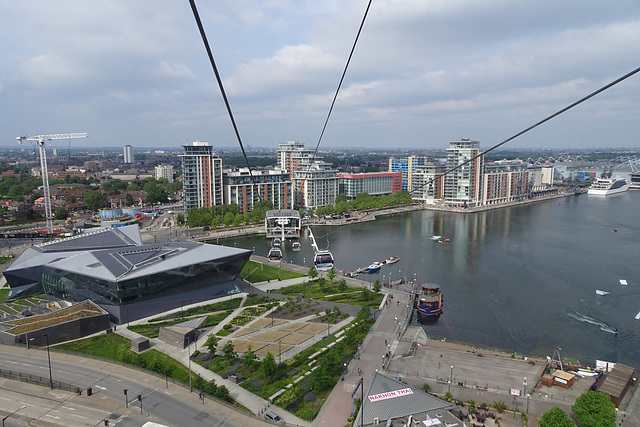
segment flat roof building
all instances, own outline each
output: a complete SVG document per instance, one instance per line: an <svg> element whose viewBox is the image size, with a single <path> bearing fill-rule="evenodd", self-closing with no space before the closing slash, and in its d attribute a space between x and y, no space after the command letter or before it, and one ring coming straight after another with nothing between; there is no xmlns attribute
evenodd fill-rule
<svg viewBox="0 0 640 427"><path fill-rule="evenodd" d="M386 195L395 193L402 190L402 173L398 172L371 172L369 173L338 173L339 183L339 193L345 194L348 199L354 199L357 195L365 192L371 195Z"/></svg>

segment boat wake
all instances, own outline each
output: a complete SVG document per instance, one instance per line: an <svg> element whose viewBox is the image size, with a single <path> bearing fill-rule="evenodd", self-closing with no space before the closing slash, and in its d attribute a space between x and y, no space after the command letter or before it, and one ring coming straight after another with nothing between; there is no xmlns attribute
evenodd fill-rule
<svg viewBox="0 0 640 427"><path fill-rule="evenodd" d="M602 331L614 334L617 334L617 329L612 327L605 323L594 318L580 314L579 312L575 311L575 313L568 313L569 316L579 321L580 322L584 322L592 324L599 326Z"/></svg>

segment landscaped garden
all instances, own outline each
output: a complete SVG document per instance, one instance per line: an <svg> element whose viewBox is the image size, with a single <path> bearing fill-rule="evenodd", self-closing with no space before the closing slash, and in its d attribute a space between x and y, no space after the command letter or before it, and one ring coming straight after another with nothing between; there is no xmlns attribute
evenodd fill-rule
<svg viewBox="0 0 640 427"><path fill-rule="evenodd" d="M273 266L252 261L248 261L238 276L239 280L245 280L251 283L256 283L271 280L284 280L293 278L304 277L305 275Z"/></svg>

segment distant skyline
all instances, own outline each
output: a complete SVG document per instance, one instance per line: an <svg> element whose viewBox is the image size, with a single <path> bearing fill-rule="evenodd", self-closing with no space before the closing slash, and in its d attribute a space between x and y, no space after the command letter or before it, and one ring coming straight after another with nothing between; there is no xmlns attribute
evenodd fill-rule
<svg viewBox="0 0 640 427"><path fill-rule="evenodd" d="M637 0L533 2L450 0L374 0L326 131L319 149L445 149L449 141L470 138L479 141L483 151L617 78L640 66L640 4ZM207 141L214 147L239 147L188 2L159 0L85 2L68 0L15 2L0 0L3 20L0 26L0 148L18 147L16 136L88 131L89 139L71 141L72 148L91 147L176 148L188 141ZM297 140L314 149L368 1L311 0L229 1L198 1L197 5L245 147L274 148L288 140ZM507 149L640 148L640 103L640 73L503 147ZM53 141L52 146L67 149L68 141Z"/></svg>

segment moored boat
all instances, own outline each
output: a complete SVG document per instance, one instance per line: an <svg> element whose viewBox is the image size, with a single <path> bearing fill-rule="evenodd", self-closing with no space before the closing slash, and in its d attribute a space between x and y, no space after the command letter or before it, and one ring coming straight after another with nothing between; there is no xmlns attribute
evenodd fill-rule
<svg viewBox="0 0 640 427"><path fill-rule="evenodd" d="M587 193L591 195L609 195L624 192L630 189L630 183L626 179L622 178L602 178L596 180L596 182L589 187Z"/></svg>
<svg viewBox="0 0 640 427"><path fill-rule="evenodd" d="M377 261L376 261L367 268L368 271L371 272L376 272L380 270L383 264Z"/></svg>
<svg viewBox="0 0 640 427"><path fill-rule="evenodd" d="M387 264L392 264L398 261L399 261L399 257L395 256L393 256L388 258L387 258L385 262Z"/></svg>
<svg viewBox="0 0 640 427"><path fill-rule="evenodd" d="M439 286L434 284L423 284L419 295L416 304L417 311L420 318L429 320L436 320L442 313L442 306L443 304L442 293Z"/></svg>

